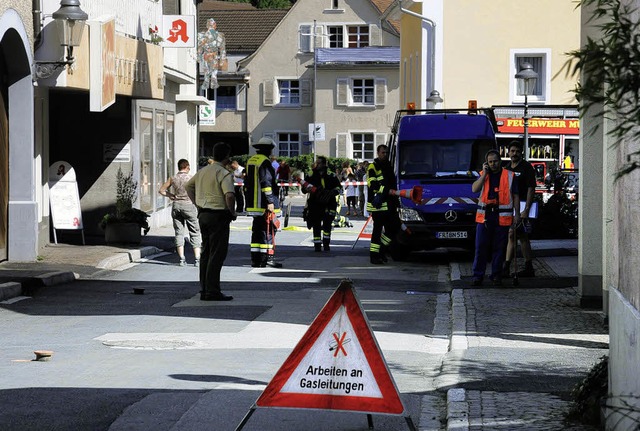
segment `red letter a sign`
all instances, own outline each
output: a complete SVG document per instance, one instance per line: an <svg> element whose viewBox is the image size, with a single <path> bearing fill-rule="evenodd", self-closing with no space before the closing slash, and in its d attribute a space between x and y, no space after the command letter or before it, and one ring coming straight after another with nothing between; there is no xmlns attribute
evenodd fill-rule
<svg viewBox="0 0 640 431"><path fill-rule="evenodd" d="M256 402L257 407L276 407L322 409L387 414L403 414L405 410L394 382L350 281L343 280Z"/></svg>

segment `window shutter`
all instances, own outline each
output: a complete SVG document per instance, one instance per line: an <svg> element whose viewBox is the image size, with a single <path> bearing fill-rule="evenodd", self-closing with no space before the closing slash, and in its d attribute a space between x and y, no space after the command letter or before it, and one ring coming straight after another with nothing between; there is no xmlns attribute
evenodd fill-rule
<svg viewBox="0 0 640 431"><path fill-rule="evenodd" d="M314 26L308 25L299 25L299 52L312 52L311 40L311 34Z"/></svg>
<svg viewBox="0 0 640 431"><path fill-rule="evenodd" d="M380 27L374 24L370 24L369 27L369 34L370 38L369 42L370 46L382 46L382 33Z"/></svg>
<svg viewBox="0 0 640 431"><path fill-rule="evenodd" d="M347 157L347 152L348 134L346 133L337 133L336 136L336 157L340 158L341 157Z"/></svg>
<svg viewBox="0 0 640 431"><path fill-rule="evenodd" d="M300 144L301 142L300 149L300 154L311 154L312 145L306 145L303 143L309 141L309 134L307 133L300 133Z"/></svg>
<svg viewBox="0 0 640 431"><path fill-rule="evenodd" d="M375 79L375 102L376 106L382 106L386 105L387 88L386 83L386 79L380 78Z"/></svg>
<svg viewBox="0 0 640 431"><path fill-rule="evenodd" d="M337 89L336 93L337 97L337 102L336 102L338 106L347 106L348 104L349 79L337 79Z"/></svg>
<svg viewBox="0 0 640 431"><path fill-rule="evenodd" d="M239 84L237 85L236 86L236 110L239 111L246 111L246 85L244 84Z"/></svg>
<svg viewBox="0 0 640 431"><path fill-rule="evenodd" d="M302 106L311 106L312 104L311 79L302 79L300 81L301 103Z"/></svg>
<svg viewBox="0 0 640 431"><path fill-rule="evenodd" d="M318 48L323 48L325 43L326 38L324 37L323 36L324 30L324 26L320 25L316 25L315 30L315 47ZM313 51L313 46L311 50Z"/></svg>
<svg viewBox="0 0 640 431"><path fill-rule="evenodd" d="M267 80L263 81L263 106L273 106L275 102L274 99L275 80L271 79L272 80Z"/></svg>

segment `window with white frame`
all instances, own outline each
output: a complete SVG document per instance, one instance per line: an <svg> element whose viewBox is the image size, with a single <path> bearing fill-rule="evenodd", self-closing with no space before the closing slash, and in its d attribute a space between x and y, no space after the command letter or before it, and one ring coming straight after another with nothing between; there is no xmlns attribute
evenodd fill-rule
<svg viewBox="0 0 640 431"><path fill-rule="evenodd" d="M337 81L337 105L342 106L350 106L355 107L362 106L367 107L384 106L386 103L386 91L387 93L386 79L370 77L353 77L351 78L339 78Z"/></svg>
<svg viewBox="0 0 640 431"><path fill-rule="evenodd" d="M294 157L300 155L300 145L301 145L299 132L277 132L278 154L279 156L290 157Z"/></svg>
<svg viewBox="0 0 640 431"><path fill-rule="evenodd" d="M511 73L512 80L511 89L512 101L515 103L524 103L524 96L517 94L518 85L515 76L522 68L522 64L527 63L531 64L534 71L539 75L532 95L527 95L528 102L538 102L542 103L550 101L550 50L546 49L536 50L526 49L528 50L512 50Z"/></svg>
<svg viewBox="0 0 640 431"><path fill-rule="evenodd" d="M352 158L358 160L371 160L375 158L375 150L374 133L352 133L351 137L352 143Z"/></svg>
<svg viewBox="0 0 640 431"><path fill-rule="evenodd" d="M367 105L374 105L375 103L374 95L375 95L374 79L363 79L360 78L352 80L352 88L351 86L352 100L353 104L358 105L358 104Z"/></svg>
<svg viewBox="0 0 640 431"><path fill-rule="evenodd" d="M221 110L235 110L237 106L236 93L236 86L235 85L231 86L221 86L216 89L207 89L207 98L210 100L216 100L216 109Z"/></svg>
<svg viewBox="0 0 640 431"><path fill-rule="evenodd" d="M300 84L298 80L278 80L279 98L279 105L300 105Z"/></svg>
<svg viewBox="0 0 640 431"><path fill-rule="evenodd" d="M348 48L356 48L365 47L369 46L369 25L351 25L347 27L348 41Z"/></svg>
<svg viewBox="0 0 640 431"><path fill-rule="evenodd" d="M282 108L294 108L304 106L311 106L311 80L307 79L292 79L281 77L263 81L263 106L276 106Z"/></svg>

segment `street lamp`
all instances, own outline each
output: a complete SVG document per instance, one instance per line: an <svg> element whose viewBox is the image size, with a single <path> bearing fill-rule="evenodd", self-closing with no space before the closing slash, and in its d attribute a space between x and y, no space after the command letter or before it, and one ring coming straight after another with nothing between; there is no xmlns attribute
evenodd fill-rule
<svg viewBox="0 0 640 431"><path fill-rule="evenodd" d="M427 103L432 105L432 108L436 108L437 104L442 103L443 101L442 96L441 98L440 93L436 90L432 90L429 97L426 99Z"/></svg>
<svg viewBox="0 0 640 431"><path fill-rule="evenodd" d="M526 161L529 157L529 145L528 122L529 119L528 114L528 95L532 95L535 88L538 75L533 69L533 67L530 63L526 62L521 64L521 67L519 71L515 76L517 80L517 95L524 96L524 113L523 117L524 129L524 155Z"/></svg>
<svg viewBox="0 0 640 431"><path fill-rule="evenodd" d="M79 0L60 0L60 8L51 15L55 22L60 45L66 48L66 59L62 59L57 61L36 61L36 76L39 78L48 78L58 69L74 64L73 47L81 45L82 36L86 22L88 18L88 14L81 9Z"/></svg>

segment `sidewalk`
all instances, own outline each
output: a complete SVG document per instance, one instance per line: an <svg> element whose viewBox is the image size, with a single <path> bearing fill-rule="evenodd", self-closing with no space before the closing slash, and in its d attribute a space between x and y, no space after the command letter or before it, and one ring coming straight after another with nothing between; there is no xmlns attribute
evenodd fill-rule
<svg viewBox="0 0 640 431"><path fill-rule="evenodd" d="M502 287L485 286L470 288L471 264L467 262L459 266L460 276L452 292L452 327L450 351L439 376L439 388L447 390L446 429L459 431L502 430L596 430L586 425L565 423L565 415L572 405L568 395L576 383L582 380L603 355L607 355L609 338L600 310L581 309L577 292L577 240L533 240L535 278L521 279L518 287L504 279Z"/></svg>
<svg viewBox="0 0 640 431"><path fill-rule="evenodd" d="M173 242L173 230L170 226L151 229L148 235L142 237L141 245L82 245L62 243L54 244L49 244L40 250L37 262L0 262L0 301L9 299L24 294L28 294L32 289L44 286L51 286L68 282L78 279L89 278L98 274L138 260L143 257L155 254L163 250L170 250L174 247Z"/></svg>

